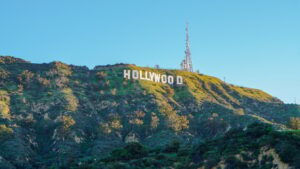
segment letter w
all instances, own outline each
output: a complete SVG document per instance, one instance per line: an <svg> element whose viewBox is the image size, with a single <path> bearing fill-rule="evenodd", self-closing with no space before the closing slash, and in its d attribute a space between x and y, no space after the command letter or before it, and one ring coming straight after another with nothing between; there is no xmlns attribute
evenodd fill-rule
<svg viewBox="0 0 300 169"><path fill-rule="evenodd" d="M160 74L155 74L155 82L160 82Z"/></svg>

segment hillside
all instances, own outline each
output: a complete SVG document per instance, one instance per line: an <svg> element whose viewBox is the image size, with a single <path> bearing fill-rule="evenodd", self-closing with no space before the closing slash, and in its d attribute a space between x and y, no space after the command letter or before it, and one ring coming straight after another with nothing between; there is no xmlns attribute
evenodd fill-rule
<svg viewBox="0 0 300 169"><path fill-rule="evenodd" d="M239 129L234 129L225 134L223 137L219 137L206 142L191 146L182 145L178 142L175 141L162 148L152 148L146 147L137 143L132 143L111 152L107 157L100 159L96 157L85 158L73 163L71 168L80 168L125 169L164 168L174 168L179 169L186 168L197 169L195 168L208 169L212 168L215 169L244 169L248 168L253 169L269 169L273 168L284 169L289 169L300 168L299 156L300 150L300 139L299 132L279 132L274 130L270 125L254 123L245 130Z"/></svg>
<svg viewBox="0 0 300 169"><path fill-rule="evenodd" d="M131 142L138 142L150 147L161 147L167 145L176 140L184 144L197 143L220 136L234 128L243 128L254 122L268 123L279 129L287 129L290 117L300 117L300 109L298 105L287 105L278 99L260 90L236 86L224 82L219 79L206 75L175 70L154 69L125 64L98 66L93 69L56 62L41 64L34 64L14 57L0 57L0 166L4 165L8 168L32 168L66 166L80 158L93 156L104 157L112 150ZM184 85L171 85L141 80L128 80L123 78L123 69L150 71L163 74L184 76Z"/></svg>

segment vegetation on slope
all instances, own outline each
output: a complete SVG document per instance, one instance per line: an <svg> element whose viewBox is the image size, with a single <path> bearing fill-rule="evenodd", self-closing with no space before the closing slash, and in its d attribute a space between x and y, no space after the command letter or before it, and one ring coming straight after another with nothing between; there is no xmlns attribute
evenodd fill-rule
<svg viewBox="0 0 300 169"><path fill-rule="evenodd" d="M165 147L155 148L155 149L146 147L138 143L132 143L127 145L122 148L116 149L111 152L109 156L101 159L94 157L85 158L73 163L71 168L108 169L132 169L155 168L189 168L194 169L199 168L208 169L212 168L235 169L278 168L300 168L299 156L300 150L300 137L299 133L289 132L280 132L276 131L269 125L254 123L245 130L241 129L235 129L231 130L222 137L207 141L197 145L187 146L175 141Z"/></svg>
<svg viewBox="0 0 300 169"><path fill-rule="evenodd" d="M69 65L59 62L54 62L47 64L32 64L22 60L10 57L0 57L0 115L1 137L7 135L0 140L0 166L4 164L8 168L32 168L55 166L65 166L84 157L102 157L115 148L123 146L127 143L138 142L150 147L161 147L177 140L183 144L193 144L222 135L232 128L245 127L249 124L258 121L271 124L280 128L296 126L296 121L290 122L291 118L299 118L300 107L296 105L285 105L279 100L259 90L243 88L225 83L216 78L200 74L174 70L143 68L132 65L120 64L109 66L98 66L91 70L85 67ZM180 75L184 77L184 85L170 85L141 80L123 79L123 69L146 70L163 74Z"/></svg>

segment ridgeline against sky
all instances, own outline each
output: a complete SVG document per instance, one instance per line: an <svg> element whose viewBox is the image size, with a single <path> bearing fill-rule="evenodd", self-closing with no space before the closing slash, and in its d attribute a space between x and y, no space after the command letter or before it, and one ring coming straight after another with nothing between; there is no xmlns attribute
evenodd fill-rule
<svg viewBox="0 0 300 169"><path fill-rule="evenodd" d="M296 98L300 99L300 66L300 31L300 1L263 0L256 0L244 2L238 0L226 1L201 1L195 0L181 1L177 0L153 1L143 1L135 0L114 2L110 1L100 1L92 0L88 2L73 1L69 0L63 1L55 0L44 2L16 0L14 1L0 1L1 8L0 15L1 25L0 30L0 54L20 57L38 63L49 62L57 60L76 65L85 65L91 68L97 65L121 63L132 63L142 66L148 66L159 65L164 68L179 68L185 46L184 24L187 20L191 23L190 27L193 57L193 70L199 69L202 73L216 76L231 83L262 89L289 103L294 103Z"/></svg>

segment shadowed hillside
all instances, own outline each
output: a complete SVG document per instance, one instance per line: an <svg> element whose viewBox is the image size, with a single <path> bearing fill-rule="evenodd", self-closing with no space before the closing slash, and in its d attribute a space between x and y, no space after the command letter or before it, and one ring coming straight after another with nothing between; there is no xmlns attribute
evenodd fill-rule
<svg viewBox="0 0 300 169"><path fill-rule="evenodd" d="M84 158L70 165L74 168L90 168L113 169L117 169L121 168L125 169L164 168L173 168L180 169L184 168L197 169L212 169L269 169L273 168L284 169L293 169L300 168L299 156L300 150L299 140L300 142L299 132L276 132L270 125L254 123L245 130L239 129L232 129L223 136L212 140L195 145L181 145L179 142L175 141L161 148L149 148L137 143L131 143L121 148L113 150L107 157L98 160L97 157Z"/></svg>

